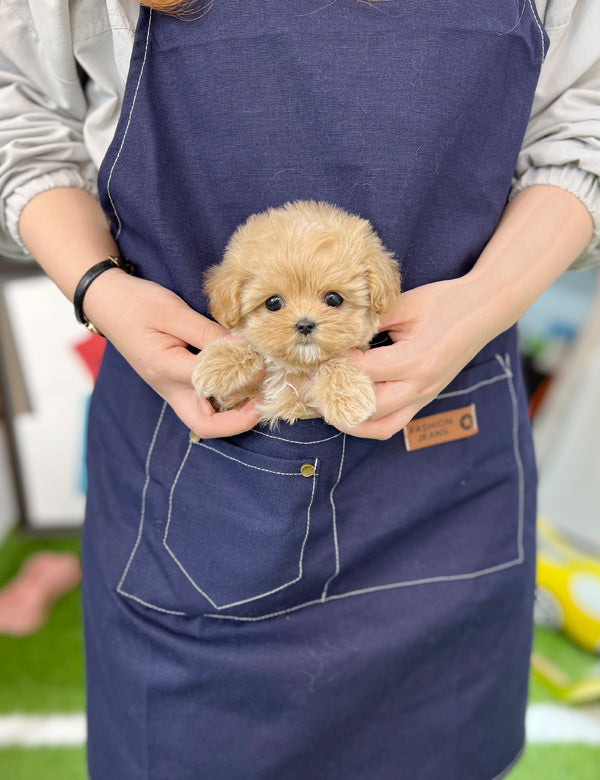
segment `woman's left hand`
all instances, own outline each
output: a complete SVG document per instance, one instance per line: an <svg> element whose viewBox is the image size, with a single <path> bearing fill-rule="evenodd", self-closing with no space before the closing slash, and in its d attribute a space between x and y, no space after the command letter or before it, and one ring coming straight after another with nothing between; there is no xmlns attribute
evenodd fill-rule
<svg viewBox="0 0 600 780"><path fill-rule="evenodd" d="M394 345L372 349L365 353L354 349L353 356L359 366L375 383L377 410L369 420L347 431L354 436L378 439L387 439L402 429L419 410L435 398L461 370L495 335L493 321L475 285L467 275L460 279L431 283L401 294L392 309L381 317L380 330L388 332Z"/></svg>
<svg viewBox="0 0 600 780"><path fill-rule="evenodd" d="M401 430L419 410L436 397L473 357L496 336L514 324L540 295L578 256L590 243L593 233L593 222L590 213L581 201L569 192L551 185L535 185L523 189L508 203L494 232L471 271L461 278L428 284L401 294L390 312L381 317L380 330L389 332L394 344L364 353L354 350L354 356L359 366L375 383L377 410L370 419L347 432L357 436L384 440Z"/></svg>

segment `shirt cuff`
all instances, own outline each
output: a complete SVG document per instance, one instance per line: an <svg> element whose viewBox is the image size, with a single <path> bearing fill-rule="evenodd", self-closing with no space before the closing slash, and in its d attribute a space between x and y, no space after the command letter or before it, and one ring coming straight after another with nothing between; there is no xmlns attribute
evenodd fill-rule
<svg viewBox="0 0 600 780"><path fill-rule="evenodd" d="M98 194L96 183L88 180L76 169L61 169L30 180L15 190L6 200L5 213L6 236L2 242L1 250L5 255L14 259L29 259L30 255L23 243L19 231L19 222L21 214L26 205L36 196L46 191L57 188L72 188L83 189L97 198ZM9 247L10 239L15 243Z"/></svg>
<svg viewBox="0 0 600 780"><path fill-rule="evenodd" d="M534 185L549 185L556 186L573 194L580 200L590 213L594 224L594 231L592 240L570 267L571 271L600 266L600 181L597 176L570 165L562 166L529 167L518 179L514 180L509 199L525 188Z"/></svg>

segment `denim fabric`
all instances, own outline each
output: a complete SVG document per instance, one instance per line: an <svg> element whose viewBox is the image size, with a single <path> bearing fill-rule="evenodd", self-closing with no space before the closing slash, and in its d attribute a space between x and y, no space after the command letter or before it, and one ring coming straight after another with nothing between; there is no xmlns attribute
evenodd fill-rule
<svg viewBox="0 0 600 780"><path fill-rule="evenodd" d="M522 749L534 578L535 465L514 329L492 342L421 415L475 405L480 433L466 439L408 453L401 434L384 443L352 438L316 419L228 438L193 442L182 424L109 345L93 399L89 435L89 506L84 535L84 578L89 700L89 763L93 780L363 779L486 780L501 776ZM231 230L250 213L297 198L325 199L369 218L402 265L406 288L467 272L488 239L504 207L546 41L531 6L513 2L408 2L311 4L297 0L229 1L186 23L142 10L121 122L99 176L103 203L122 251L144 275L174 290L203 312L202 271L219 258Z"/></svg>

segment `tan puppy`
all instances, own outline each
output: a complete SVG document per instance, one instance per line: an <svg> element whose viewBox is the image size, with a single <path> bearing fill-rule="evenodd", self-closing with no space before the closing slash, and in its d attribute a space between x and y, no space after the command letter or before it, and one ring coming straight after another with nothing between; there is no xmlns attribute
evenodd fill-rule
<svg viewBox="0 0 600 780"><path fill-rule="evenodd" d="M378 316L390 308L400 291L399 267L366 220L323 202L297 201L253 215L233 233L220 264L209 269L205 287L213 317L242 341L223 339L212 342L197 356L191 381L200 396L210 398L218 410L230 409L250 397L260 397L261 420L276 424L278 419L291 423L297 419L321 416L333 426L352 427L367 419L376 410L373 383L346 354L352 346L365 350L378 329ZM255 378L264 369L264 373L258 383Z"/></svg>

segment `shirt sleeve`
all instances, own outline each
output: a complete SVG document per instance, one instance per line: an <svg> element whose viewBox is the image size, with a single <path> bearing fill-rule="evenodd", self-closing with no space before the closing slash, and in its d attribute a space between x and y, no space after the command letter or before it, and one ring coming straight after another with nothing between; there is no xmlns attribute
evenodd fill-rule
<svg viewBox="0 0 600 780"><path fill-rule="evenodd" d="M574 194L589 210L594 222L594 236L587 248L571 267L582 268L600 265L600 3L596 0L549 0L545 10L544 23L550 39L550 48L542 69L527 130L517 164L511 196L528 186L539 184L555 185Z"/></svg>
<svg viewBox="0 0 600 780"><path fill-rule="evenodd" d="M138 0L0 0L0 177L0 254L17 259L29 256L19 236L18 225L22 209L37 194L56 187L78 187L96 195L97 170L112 137L119 116L139 9Z"/></svg>
<svg viewBox="0 0 600 780"><path fill-rule="evenodd" d="M68 0L52 0L50 12L43 4L21 0L0 0L0 27L3 31L0 54L0 251L6 256L17 259L28 256L18 234L18 221L22 209L33 196L53 187L79 187L95 193L95 169L83 140L83 126L87 108L86 96L73 51Z"/></svg>

